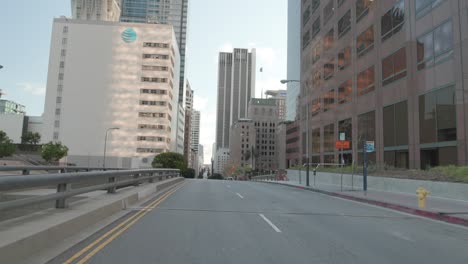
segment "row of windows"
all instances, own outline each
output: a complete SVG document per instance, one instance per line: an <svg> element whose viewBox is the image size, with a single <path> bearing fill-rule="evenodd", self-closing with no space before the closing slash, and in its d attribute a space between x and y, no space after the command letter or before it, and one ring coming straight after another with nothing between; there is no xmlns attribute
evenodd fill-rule
<svg viewBox="0 0 468 264"><path fill-rule="evenodd" d="M402 29L405 19L405 5L404 0L400 0L381 17L381 36L382 42L390 38ZM362 32L358 38L357 43L358 54L362 56L371 48L374 39L372 26L364 32ZM315 38L320 31L321 23L319 15L312 24L312 34L308 29L303 35L302 44L303 42L303 49L307 47L310 42ZM351 10L348 10L338 21L338 38L340 38L346 34L351 28ZM374 0L358 0L356 3L356 23L368 14L371 5ZM416 0L416 11L417 15L429 11L434 7L440 4L444 0ZM330 20L334 13L333 5L334 1L330 1L326 6L325 5L323 19L324 17L323 26ZM330 33L333 41L333 35L334 33L333 28L324 36L324 42L329 42ZM307 16L309 12L307 7L306 10L303 14L303 24L305 25L310 17ZM308 20L304 20L305 16Z"/></svg>
<svg viewBox="0 0 468 264"><path fill-rule="evenodd" d="M158 142L165 142L170 143L170 139L168 137L167 139L163 137L151 136L137 136L137 141L141 141Z"/></svg>
<svg viewBox="0 0 468 264"><path fill-rule="evenodd" d="M166 78L150 77L141 77L141 81L144 82L162 83L167 83L168 79Z"/></svg>
<svg viewBox="0 0 468 264"><path fill-rule="evenodd" d="M168 67L166 66L162 66L146 65L142 65L142 70L145 71L168 71Z"/></svg>
<svg viewBox="0 0 468 264"><path fill-rule="evenodd" d="M167 94L167 91L166 90L158 89L140 89L140 93L145 94ZM172 95L171 93L171 97L172 99Z"/></svg>
<svg viewBox="0 0 468 264"><path fill-rule="evenodd" d="M143 54L143 59L162 59L166 60L169 59L169 55L163 54Z"/></svg>
<svg viewBox="0 0 468 264"><path fill-rule="evenodd" d="M149 118L165 118L166 116L166 114L164 113L146 112L139 112L138 116L140 117Z"/></svg>
<svg viewBox="0 0 468 264"><path fill-rule="evenodd" d="M454 86L448 86L419 96L419 144L425 144L443 142L457 141L457 133L455 99L455 91ZM409 141L408 138L408 105L407 101L403 101L387 106L383 107L382 119L383 127L383 147L390 147L407 146ZM360 141L366 140L375 141L376 137L376 115L375 110L367 113L362 114L357 117L357 139ZM339 137L335 133L335 123L323 126L324 152L334 151L334 142ZM338 133L344 133L346 140L352 141L352 119L350 118L338 122ZM311 131L312 141L311 148L313 153L320 153L320 141L321 133L320 128L316 128ZM362 143L357 147L362 150Z"/></svg>
<svg viewBox="0 0 468 264"><path fill-rule="evenodd" d="M170 102L169 104L165 101L154 101L140 100L140 105L152 105L163 106L170 105Z"/></svg>
<svg viewBox="0 0 468 264"><path fill-rule="evenodd" d="M148 47L165 48L169 48L169 44L165 43L158 43L148 42L144 42L143 45L143 47Z"/></svg>
<svg viewBox="0 0 468 264"><path fill-rule="evenodd" d="M171 130L170 126L159 125L149 124L139 124L138 127L138 129L145 130L167 130L169 133Z"/></svg>
<svg viewBox="0 0 468 264"><path fill-rule="evenodd" d="M148 148L137 148L137 153L160 153L164 152L164 149L160 149Z"/></svg>

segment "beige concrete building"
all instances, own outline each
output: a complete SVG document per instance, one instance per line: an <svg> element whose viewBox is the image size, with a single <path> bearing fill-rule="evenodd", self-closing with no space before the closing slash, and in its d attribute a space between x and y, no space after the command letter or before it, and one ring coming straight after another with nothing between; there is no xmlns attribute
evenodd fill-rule
<svg viewBox="0 0 468 264"><path fill-rule="evenodd" d="M467 105L465 99L468 89L465 84L468 72L465 68L468 31L468 2L455 0L414 0L384 1L360 0L302 0L302 27L302 33L300 112L302 155L310 150L312 162L338 163L338 152L333 146L340 132L345 133L346 140L351 140L351 149L345 151L345 162L350 163L354 160L362 163L362 141L375 141L375 152L369 154L370 163L405 168L415 168L451 164L467 165L468 152L467 131ZM310 141L306 147L307 130Z"/></svg>
<svg viewBox="0 0 468 264"><path fill-rule="evenodd" d="M246 169L247 167L254 168L254 150L256 138L256 133L254 125L254 121L251 119L240 119L235 122L231 128L230 153L230 159L229 164L238 167Z"/></svg>
<svg viewBox="0 0 468 264"><path fill-rule="evenodd" d="M285 120L286 118L286 105L287 91L285 90L267 90L265 93L266 98L275 99L276 99L277 108L278 120Z"/></svg>
<svg viewBox="0 0 468 264"><path fill-rule="evenodd" d="M276 130L278 122L278 111L276 99L264 99L254 98L250 100L249 107L249 113L248 117L253 120L256 134L254 160L254 169L266 171L278 169L277 159L277 149L276 144L277 140L276 135Z"/></svg>

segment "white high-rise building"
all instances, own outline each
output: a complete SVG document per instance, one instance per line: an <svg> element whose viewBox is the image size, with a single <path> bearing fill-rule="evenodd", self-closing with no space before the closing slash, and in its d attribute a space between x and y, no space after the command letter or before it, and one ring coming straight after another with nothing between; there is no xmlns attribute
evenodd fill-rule
<svg viewBox="0 0 468 264"><path fill-rule="evenodd" d="M109 21L113 21L115 22L119 21L121 12L120 0L71 0L72 16L73 19L88 20Z"/></svg>
<svg viewBox="0 0 468 264"><path fill-rule="evenodd" d="M177 150L176 137L178 122L178 105L179 51L172 26L156 24L122 23L76 20L61 18L54 20L52 33L44 119L44 141L60 141L69 147L68 162L86 166L102 166L106 132L108 131L106 167L150 166L152 157L160 153ZM111 128L120 128L117 130L109 130Z"/></svg>

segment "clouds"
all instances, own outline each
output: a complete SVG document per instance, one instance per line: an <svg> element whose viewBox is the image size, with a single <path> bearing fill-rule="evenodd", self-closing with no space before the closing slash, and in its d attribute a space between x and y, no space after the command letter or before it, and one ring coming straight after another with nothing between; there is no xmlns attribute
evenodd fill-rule
<svg viewBox="0 0 468 264"><path fill-rule="evenodd" d="M21 83L16 83L17 88L29 94L34 95L45 95L46 87L44 84L40 84L27 82L19 82Z"/></svg>

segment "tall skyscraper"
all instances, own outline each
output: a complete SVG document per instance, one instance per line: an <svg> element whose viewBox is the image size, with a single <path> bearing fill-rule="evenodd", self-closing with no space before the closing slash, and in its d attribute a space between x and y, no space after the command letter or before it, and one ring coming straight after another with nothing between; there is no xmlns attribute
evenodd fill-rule
<svg viewBox="0 0 468 264"><path fill-rule="evenodd" d="M73 19L87 20L110 21L114 22L119 21L121 11L120 4L120 0L71 0L72 16Z"/></svg>
<svg viewBox="0 0 468 264"><path fill-rule="evenodd" d="M288 18L287 63L287 79L292 80L300 80L301 64L300 42L301 30L301 1L295 0L288 0ZM295 82L291 82L287 84L287 90L288 92L286 102L286 120L294 121L296 119L297 101L300 90L300 84Z"/></svg>
<svg viewBox="0 0 468 264"><path fill-rule="evenodd" d="M234 49L233 53L225 52L220 52L218 60L218 84L217 107L216 145L216 149L225 148L229 148L230 130L233 123L242 118L248 117L248 107L250 99L255 96L255 82L256 54L254 49L250 52L246 49Z"/></svg>
<svg viewBox="0 0 468 264"><path fill-rule="evenodd" d="M195 150L198 154L199 141L200 131L200 111L194 110L192 111L191 134L191 148Z"/></svg>
<svg viewBox="0 0 468 264"><path fill-rule="evenodd" d="M132 22L156 24L168 24L173 25L179 47L181 59L180 63L179 98L179 102L183 103L184 98L185 80L185 65L186 43L188 8L188 0L122 0L122 11L120 20L123 22Z"/></svg>
<svg viewBox="0 0 468 264"><path fill-rule="evenodd" d="M184 140L184 156L187 163L190 168L192 167L191 150L191 123L193 107L193 95L194 95L193 91L190 86L190 84L187 80L186 85L186 89L185 94L186 92L185 113L185 119Z"/></svg>

